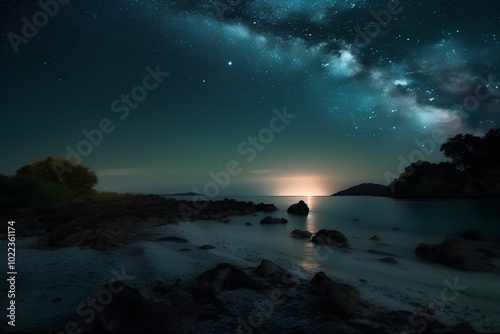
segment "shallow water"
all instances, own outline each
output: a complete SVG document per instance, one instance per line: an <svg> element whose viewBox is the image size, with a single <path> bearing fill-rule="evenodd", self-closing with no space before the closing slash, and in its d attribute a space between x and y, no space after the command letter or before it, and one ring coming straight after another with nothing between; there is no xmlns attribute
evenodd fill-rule
<svg viewBox="0 0 500 334"><path fill-rule="evenodd" d="M442 292L447 286L446 281L452 282L456 279L459 285L468 286L455 301L473 308L478 308L495 312L499 312L500 291L497 287L500 276L498 269L493 273L459 271L441 265L420 261L414 254L415 247L420 243L439 243L448 237L453 237L463 231L472 229L477 230L488 239L498 239L500 232L498 200L398 200L376 197L241 197L237 200L274 203L280 210L270 213L259 212L256 216L231 216L231 223L195 222L180 225L175 231L195 244L213 243L219 252L229 254L234 257L252 260L267 258L278 262L282 259L299 265L310 273L322 270L328 274L353 280L364 279L392 287L421 291L431 298L440 298ZM345 234L349 240L349 249L335 249L314 244L304 239L290 238L290 232L295 228L315 233L320 229L336 229ZM305 217L286 213L288 206L303 199L310 207L310 213ZM287 224L262 225L258 222L267 215L289 219ZM370 250L391 253L399 265L381 263L378 259L388 256L366 252ZM375 234L381 237L381 242L374 242L368 239ZM253 226L244 226L245 221L250 221Z"/></svg>

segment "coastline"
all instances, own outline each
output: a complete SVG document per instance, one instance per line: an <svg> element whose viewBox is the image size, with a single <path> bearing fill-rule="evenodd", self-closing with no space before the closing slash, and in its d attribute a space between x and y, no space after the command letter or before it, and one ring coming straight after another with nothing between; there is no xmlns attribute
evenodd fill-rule
<svg viewBox="0 0 500 334"><path fill-rule="evenodd" d="M351 249L347 250L330 246L316 245L307 240L292 239L287 230L288 226L261 226L257 222L269 213L262 212L231 216L228 224L219 220L210 220L186 222L170 222L156 226L138 228L133 241L102 251L69 247L46 250L37 248L35 238L20 253L24 257L39 263L38 270L59 272L59 279L47 277L42 286L32 286L31 297L44 302L50 301L51 307L60 310L53 316L54 333L71 319L85 321L74 312L68 315L66 310L75 310L80 302L99 291L99 287L109 279L109 270L125 268L127 274L138 277L131 282L131 287L137 288L145 299L169 304L169 300L154 293L157 282L173 288L177 279L182 279L177 292L189 307L193 308L199 301L194 300L189 290L199 275L221 263L229 263L241 269L249 276L267 286L265 291L242 289L221 292L216 299L224 305L224 311L215 307L212 311L219 316L218 320L192 321L188 317L181 332L236 332L241 323L237 320L246 318L255 308L254 302L269 299L269 295L276 287L287 292L286 302L276 305L271 315L258 326L249 328L256 332L328 332L333 328L340 332L351 333L378 328L382 332L397 333L405 329L410 332L418 332L423 324L437 330L444 324L452 326L462 323L469 323L479 331L494 331L500 329L500 314L475 308L468 298L470 291L464 291L461 297L455 302L440 303L440 292L447 286L442 282L426 292L412 287L397 288L387 280L370 274L368 261L376 263L380 256L366 253L364 248L367 233L348 234ZM321 310L321 301L314 293L311 281L318 271L323 271L331 278L341 283L356 286L364 302L357 307L355 315L347 320ZM262 260L270 260L297 276L298 287L294 290L282 282L270 281L256 277L255 270ZM396 240L387 233L386 238L393 246L379 246L384 250L396 247L400 271L407 272L437 265L430 263L422 263L411 259L413 251L412 247L402 248L409 240ZM316 250L320 260L325 255L331 254L335 264L334 268L321 261L307 261L299 255L281 251L280 244L284 240L312 252ZM477 274L442 268L438 268L444 273L443 278L451 282L458 276L458 285L462 284L463 277L473 277ZM86 267L86 290L75 294L75 286L82 278L79 274L81 267ZM256 242L254 236L265 236L271 230L277 230L283 238L278 240L271 236ZM187 240L179 243L157 240L166 236ZM466 325L458 327L449 327L448 330L463 331ZM278 217L284 213L282 208L273 214ZM198 249L204 245L212 245L213 249ZM254 226L244 226L244 221L252 221ZM20 267L26 273L34 268ZM53 267L41 266L48 261ZM29 303L26 296L19 301ZM248 231L246 236L236 231ZM234 237L229 239L222 231ZM47 284L53 288L44 291ZM85 266L91 263L94 270ZM32 307L38 309L41 305Z"/></svg>

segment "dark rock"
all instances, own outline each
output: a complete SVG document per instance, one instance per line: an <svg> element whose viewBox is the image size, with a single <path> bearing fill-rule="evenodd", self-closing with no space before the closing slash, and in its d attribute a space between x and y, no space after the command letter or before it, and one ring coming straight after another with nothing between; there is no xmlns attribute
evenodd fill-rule
<svg viewBox="0 0 500 334"><path fill-rule="evenodd" d="M310 238L312 235L312 233L308 231L303 231L296 229L294 229L291 233L292 237L306 238Z"/></svg>
<svg viewBox="0 0 500 334"><path fill-rule="evenodd" d="M233 199L228 199L226 198L220 201L214 201L210 200L200 201L196 203L185 201L180 201L183 202L177 206L182 209L181 213L184 220L188 219L193 220L199 219L204 220L214 220L228 223L227 217L233 215L246 215L255 213L257 211L261 211L268 212L278 210L273 204L263 204L265 203L254 204L253 202L237 201ZM194 209L196 208L203 208L201 209Z"/></svg>
<svg viewBox="0 0 500 334"><path fill-rule="evenodd" d="M395 227L391 228L392 231L399 231L399 228Z"/></svg>
<svg viewBox="0 0 500 334"><path fill-rule="evenodd" d="M40 238L39 245L42 247L54 248L55 247L74 247L91 248L99 250L107 250L113 248L117 245L117 241L114 239L122 240L127 232L123 231L106 229L107 230L98 229L86 219L78 217L65 224L51 228L49 231Z"/></svg>
<svg viewBox="0 0 500 334"><path fill-rule="evenodd" d="M196 292L204 294L209 293L216 294L222 291L230 290L234 290L242 288L259 290L263 287L251 278L244 272L240 269L228 263L221 263L214 268L206 271L198 276L194 288Z"/></svg>
<svg viewBox="0 0 500 334"><path fill-rule="evenodd" d="M188 240L174 236L164 236L166 237L161 237L156 240L159 241L169 241L179 243L187 243L188 241Z"/></svg>
<svg viewBox="0 0 500 334"><path fill-rule="evenodd" d="M449 239L444 240L440 245L434 245L420 244L416 247L415 252L419 257L430 261L435 262L454 268L464 270L482 270L486 271L491 269L491 265L488 261L488 257L476 250L466 246L462 240L458 239Z"/></svg>
<svg viewBox="0 0 500 334"><path fill-rule="evenodd" d="M187 248L181 248L183 249L179 249L178 251L183 252L187 251L191 251L191 249Z"/></svg>
<svg viewBox="0 0 500 334"><path fill-rule="evenodd" d="M204 250L209 249L214 249L215 247L211 245L203 245L198 248Z"/></svg>
<svg viewBox="0 0 500 334"><path fill-rule="evenodd" d="M393 264L397 264L398 263L397 260L391 257L385 257L378 260L385 263Z"/></svg>
<svg viewBox="0 0 500 334"><path fill-rule="evenodd" d="M338 283L331 279L323 272L317 272L311 281L311 284L323 290L323 296L326 297L326 301L323 306L323 310L345 317L350 317L355 313L357 305L361 302L361 297L357 288L348 284Z"/></svg>
<svg viewBox="0 0 500 334"><path fill-rule="evenodd" d="M63 299L60 297L55 297L57 298L53 298L51 301L51 302L55 303L58 302L59 302Z"/></svg>
<svg viewBox="0 0 500 334"><path fill-rule="evenodd" d="M301 200L297 203L290 206L287 210L288 213L298 214L303 215L307 215L309 212L309 208L305 202Z"/></svg>
<svg viewBox="0 0 500 334"><path fill-rule="evenodd" d="M280 224L289 222L284 218L275 218L268 216L266 217L260 221L260 224Z"/></svg>
<svg viewBox="0 0 500 334"><path fill-rule="evenodd" d="M342 244L346 242L348 237L344 237L346 236L340 232L335 230L331 230L321 229L312 237L312 241L315 242L323 244L334 245Z"/></svg>
<svg viewBox="0 0 500 334"><path fill-rule="evenodd" d="M375 235L371 237L370 240L375 241L380 241L380 237L377 235Z"/></svg>
<svg viewBox="0 0 500 334"><path fill-rule="evenodd" d="M102 311L95 313L95 318L92 324L92 332L113 332L117 333L124 332L155 332L174 333L180 331L182 323L182 315L178 309L164 305L163 303L150 301L142 297L138 290L125 285L122 291L114 294L109 304L102 308ZM107 290L107 285L103 288Z"/></svg>
<svg viewBox="0 0 500 334"><path fill-rule="evenodd" d="M476 230L469 230L461 233L460 236L461 237L468 240L481 241L485 240L484 239L483 235L478 231Z"/></svg>
<svg viewBox="0 0 500 334"><path fill-rule="evenodd" d="M255 205L256 211L270 212L278 210L277 209L277 207L273 204L269 204L259 203Z"/></svg>
<svg viewBox="0 0 500 334"><path fill-rule="evenodd" d="M477 251L486 256L493 258L499 258L500 256L498 252L491 249L483 248L476 248Z"/></svg>
<svg viewBox="0 0 500 334"><path fill-rule="evenodd" d="M251 226L254 225L250 222L246 222L245 225L247 226Z"/></svg>
<svg viewBox="0 0 500 334"><path fill-rule="evenodd" d="M281 275L286 271L282 268L273 262L269 260L264 259L256 269L256 274L260 277L266 278L275 275Z"/></svg>
<svg viewBox="0 0 500 334"><path fill-rule="evenodd" d="M227 199L215 201L208 200L184 201L154 195L110 194L103 194L97 193L86 197L62 203L57 203L38 208L26 208L22 202L11 206L9 201L4 202L0 193L0 215L11 220L15 220L20 227L20 233L24 236L40 236L39 246L45 248L66 247L70 246L95 248L104 250L112 248L121 243L134 242L138 238L137 228L163 225L188 220L224 220L233 215L246 215L253 214L258 211L273 211L277 209L273 204L255 203L248 201L237 201L233 199ZM202 200L202 195L194 197Z"/></svg>

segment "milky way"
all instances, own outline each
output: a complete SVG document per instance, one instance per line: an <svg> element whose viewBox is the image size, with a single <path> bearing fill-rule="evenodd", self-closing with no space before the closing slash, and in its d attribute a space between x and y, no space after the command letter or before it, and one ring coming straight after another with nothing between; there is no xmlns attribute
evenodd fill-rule
<svg viewBox="0 0 500 334"><path fill-rule="evenodd" d="M379 131L401 127L406 131L408 126L423 133L430 127L441 125L449 132L472 131L480 132L496 126L500 86L500 73L495 55L500 51L500 44L497 38L499 23L498 18L491 14L498 8L496 3L488 1L472 4L463 2L453 3L453 11L449 7L451 3L439 1L424 2L413 1L234 1L225 3L201 2L195 6L171 5L186 12L196 12L210 18L208 25L225 33L227 42L257 53L259 62L267 62L286 67L285 71L302 71L315 90L324 92L324 105L337 121L351 123L347 130L365 128L364 135L374 134L372 123L380 124ZM481 96L491 95L485 103L476 97L476 89L484 90ZM201 21L195 29L203 29L206 22ZM411 124L401 124L401 119L409 120Z"/></svg>

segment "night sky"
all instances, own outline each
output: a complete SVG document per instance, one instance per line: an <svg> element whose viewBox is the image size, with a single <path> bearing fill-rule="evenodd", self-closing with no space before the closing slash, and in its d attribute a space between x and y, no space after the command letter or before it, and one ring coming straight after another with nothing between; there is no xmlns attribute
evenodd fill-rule
<svg viewBox="0 0 500 334"><path fill-rule="evenodd" d="M362 182L386 183L387 172L397 174L401 164L423 158L436 163L444 159L438 148L444 138L465 132L480 135L500 124L500 26L498 1L422 1L268 0L124 1L60 0L59 9L48 6L54 17L41 13L42 6L35 1L6 1L1 1L1 51L0 172L12 176L19 167L50 156L63 156L81 149L81 163L98 172L100 190L154 193L201 192L212 180L211 174L231 169L228 187L220 179L219 195L327 195ZM83 131L94 138L91 146L79 142L88 140ZM35 19L41 28L29 29Z"/></svg>

